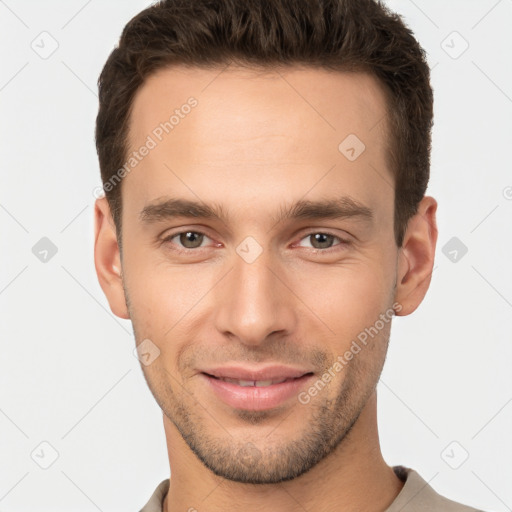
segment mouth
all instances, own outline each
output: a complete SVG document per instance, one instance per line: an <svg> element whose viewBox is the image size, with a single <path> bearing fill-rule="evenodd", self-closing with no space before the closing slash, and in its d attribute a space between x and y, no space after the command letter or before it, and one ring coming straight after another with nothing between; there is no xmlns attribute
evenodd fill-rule
<svg viewBox="0 0 512 512"><path fill-rule="evenodd" d="M209 374L210 377L244 387L252 387L250 386L259 387L267 387L272 385L294 380L296 378L281 378L277 379L257 380L245 380L223 377L217 377Z"/></svg>
<svg viewBox="0 0 512 512"><path fill-rule="evenodd" d="M208 387L208 391L213 393L214 397L232 408L247 410L266 410L285 405L290 399L297 396L301 389L307 385L315 373L306 369L301 369L278 366L274 366L257 369L238 367L229 367L209 369L199 373Z"/></svg>

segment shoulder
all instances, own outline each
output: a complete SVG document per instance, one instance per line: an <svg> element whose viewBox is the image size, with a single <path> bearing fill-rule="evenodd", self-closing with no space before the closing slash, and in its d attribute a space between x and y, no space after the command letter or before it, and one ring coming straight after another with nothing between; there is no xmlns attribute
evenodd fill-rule
<svg viewBox="0 0 512 512"><path fill-rule="evenodd" d="M415 470L401 466L395 466L393 469L397 475L405 484L402 490L392 504L385 512L429 512L433 511L452 512L484 512L472 507L453 501L438 494Z"/></svg>
<svg viewBox="0 0 512 512"><path fill-rule="evenodd" d="M141 512L162 512L163 501L168 490L170 483L170 479L166 479L159 483L152 495L148 501L140 511Z"/></svg>

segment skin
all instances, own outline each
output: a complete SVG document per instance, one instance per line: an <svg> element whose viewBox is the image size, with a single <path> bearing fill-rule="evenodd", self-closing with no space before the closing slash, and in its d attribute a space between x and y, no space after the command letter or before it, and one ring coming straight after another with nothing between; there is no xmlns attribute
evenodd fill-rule
<svg viewBox="0 0 512 512"><path fill-rule="evenodd" d="M391 325L390 321L305 405L294 397L273 410L251 411L229 407L209 389L199 371L206 365L276 363L296 365L314 372L316 381L347 350L358 335L394 306L396 315L410 315L421 303L430 283L437 237L435 199L425 196L408 224L402 248L396 246L393 229L394 196L392 171L387 166L386 100L379 83L368 74L335 72L297 67L263 72L232 66L226 69L176 68L163 70L149 78L135 96L130 126L130 151L140 147L158 124L193 96L199 104L123 179L122 255L106 198L96 200L95 263L99 281L114 314L132 321L137 344L149 338L161 352L149 366L140 365L150 388L162 411L172 477L163 510L282 510L352 510L385 511L404 485L382 458L378 436L376 387L386 355ZM274 220L281 210L299 200L335 199L346 195L373 210L371 222L359 217ZM227 219L189 217L165 218L150 223L140 220L141 209L170 197L220 205ZM337 148L348 134L356 134L367 148L355 161L349 161ZM236 250L248 235L257 241L263 252L250 264ZM176 234L189 231L206 235L194 244ZM314 233L332 234L317 245Z"/></svg>

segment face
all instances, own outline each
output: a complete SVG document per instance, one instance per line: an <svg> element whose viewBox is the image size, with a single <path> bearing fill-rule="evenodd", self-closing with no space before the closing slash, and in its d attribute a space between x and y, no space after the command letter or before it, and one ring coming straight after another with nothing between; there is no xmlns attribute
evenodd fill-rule
<svg viewBox="0 0 512 512"><path fill-rule="evenodd" d="M216 474L235 481L250 483L271 483L291 479L309 470L339 446L373 393L385 359L393 310L397 309L397 254L393 229L394 197L392 173L387 165L385 97L378 83L369 75L297 68L263 73L237 68L211 70L174 68L154 74L136 94L131 118L130 151L138 151L139 159L122 182L122 291L137 343L144 347L143 372L153 395L172 426L202 462Z"/></svg>

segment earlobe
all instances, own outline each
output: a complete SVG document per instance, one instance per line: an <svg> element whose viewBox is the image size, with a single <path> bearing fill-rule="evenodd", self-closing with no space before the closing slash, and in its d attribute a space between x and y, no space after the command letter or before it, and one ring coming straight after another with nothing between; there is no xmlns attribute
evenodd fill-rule
<svg viewBox="0 0 512 512"><path fill-rule="evenodd" d="M401 306L400 310L396 314L400 316L405 316L415 311L423 299L429 287L433 268L438 233L436 219L437 202L433 197L425 196L419 204L417 213L409 220L403 242L398 254L397 279L395 299Z"/></svg>
<svg viewBox="0 0 512 512"><path fill-rule="evenodd" d="M115 315L126 320L130 318L126 303L121 273L121 268L120 253L115 228L106 197L103 197L96 200L95 205L95 235L94 258L96 272L101 287L106 296L112 311Z"/></svg>

